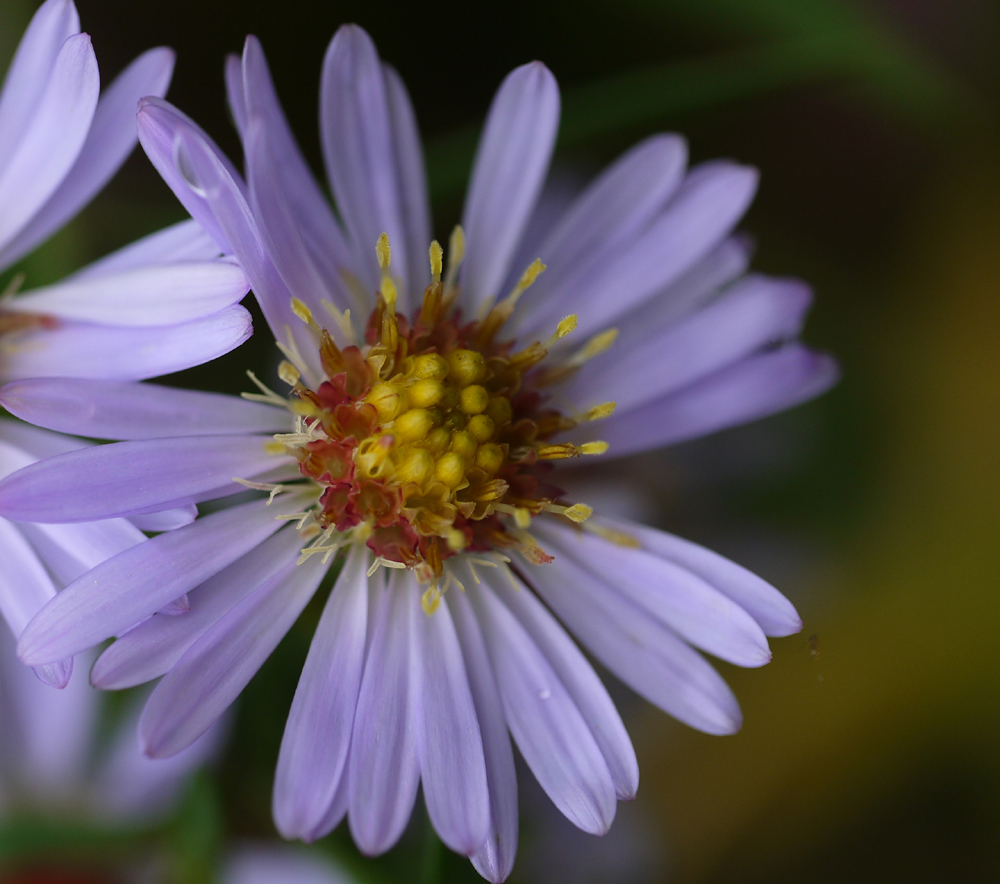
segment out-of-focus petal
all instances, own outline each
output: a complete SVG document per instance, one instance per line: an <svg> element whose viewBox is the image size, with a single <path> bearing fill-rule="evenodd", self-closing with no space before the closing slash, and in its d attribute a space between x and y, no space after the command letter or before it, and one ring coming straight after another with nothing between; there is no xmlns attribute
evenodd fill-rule
<svg viewBox="0 0 1000 884"><path fill-rule="evenodd" d="M147 754L155 758L169 757L185 749L207 730L232 703L289 630L317 588L326 570L319 557L313 557L259 587L240 602L200 637L159 683L147 703L140 721L140 738Z"/></svg>
<svg viewBox="0 0 1000 884"><path fill-rule="evenodd" d="M354 884L354 879L315 853L283 845L278 846L268 845L242 847L227 858L220 884L294 884Z"/></svg>
<svg viewBox="0 0 1000 884"><path fill-rule="evenodd" d="M551 72L539 61L515 69L503 81L493 101L478 147L462 220L466 238L466 252L461 275L464 302L475 317L481 304L506 293L498 291L542 187L555 141L560 105L558 86Z"/></svg>
<svg viewBox="0 0 1000 884"><path fill-rule="evenodd" d="M62 432L93 438L123 440L153 439L176 436L235 435L282 432L289 430L290 418L286 410L233 396L147 384L67 378L37 378L11 382L0 389L0 403L11 413L33 424Z"/></svg>
<svg viewBox="0 0 1000 884"><path fill-rule="evenodd" d="M75 377L129 380L141 380L175 372L210 361L229 352L249 338L253 330L251 315L242 307L237 305L196 320L164 327L136 328L118 328L74 322L62 322L56 328L24 333L11 342L0 367L0 380L32 377Z"/></svg>
<svg viewBox="0 0 1000 884"><path fill-rule="evenodd" d="M362 852L373 856L386 851L399 839L410 817L416 796L420 772L417 752L413 705L414 677L410 660L413 618L420 615L419 598L412 592L412 578L393 570L387 585L378 586L372 599L370 636L355 718L348 765L349 823L352 836Z"/></svg>
<svg viewBox="0 0 1000 884"><path fill-rule="evenodd" d="M0 169L0 204L5 208L0 215L0 243L7 244L28 222L56 189L74 163L86 138L98 99L99 75L89 35L79 34L68 39L58 54L51 76L12 153Z"/></svg>
<svg viewBox="0 0 1000 884"><path fill-rule="evenodd" d="M126 519L110 519L97 522L86 522L71 524L49 524L25 523L19 526L51 573L63 584L68 584L96 565L108 558L134 546L146 539L142 532Z"/></svg>
<svg viewBox="0 0 1000 884"><path fill-rule="evenodd" d="M189 524L197 518L198 514L197 508L194 504L161 511L155 513L135 514L127 518L130 522L142 531L154 532L171 531Z"/></svg>
<svg viewBox="0 0 1000 884"><path fill-rule="evenodd" d="M358 544L351 549L317 626L285 726L274 782L273 811L276 826L284 837L311 841L325 834L323 823L344 777L363 669L368 615L368 579L366 575L370 557L365 546Z"/></svg>
<svg viewBox="0 0 1000 884"><path fill-rule="evenodd" d="M29 251L61 227L95 196L118 169L135 147L137 139L135 116L138 99L148 95L162 96L166 91L172 75L175 56L172 50L162 47L149 50L133 61L100 96L88 133L74 164L53 194L15 238L0 253L0 266L7 266Z"/></svg>
<svg viewBox="0 0 1000 884"><path fill-rule="evenodd" d="M80 31L79 17L72 0L46 0L35 13L21 40L6 76L0 96L0 167L6 163L36 110L42 94L49 81L57 59L67 39Z"/></svg>

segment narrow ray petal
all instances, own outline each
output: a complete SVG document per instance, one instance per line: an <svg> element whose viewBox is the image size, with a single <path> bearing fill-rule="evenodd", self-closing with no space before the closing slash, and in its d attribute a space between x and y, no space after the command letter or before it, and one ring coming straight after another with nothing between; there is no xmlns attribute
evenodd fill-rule
<svg viewBox="0 0 1000 884"><path fill-rule="evenodd" d="M147 754L154 758L168 758L188 747L209 728L236 698L291 627L316 590L326 570L317 556L262 585L245 598L202 635L160 682L147 703L140 721L140 738Z"/></svg>

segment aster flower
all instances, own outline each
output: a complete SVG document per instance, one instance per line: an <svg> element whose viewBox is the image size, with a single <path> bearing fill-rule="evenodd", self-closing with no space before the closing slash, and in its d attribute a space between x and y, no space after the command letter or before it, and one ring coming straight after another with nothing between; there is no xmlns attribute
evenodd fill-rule
<svg viewBox="0 0 1000 884"><path fill-rule="evenodd" d="M16 295L21 279L16 276L0 300L0 379L79 376L136 380L183 369L221 355L245 340L251 332L249 314L237 304L249 288L243 273L232 260L218 260L222 250L194 221L187 221L132 244L56 284ZM172 74L173 52L161 47L139 56L99 97L99 74L89 35L80 32L77 11L70 0L47 0L34 15L9 68L0 97L0 268L8 268L70 219L112 176L136 145L135 111L140 96L164 94ZM61 584L72 580L101 560L145 540L138 526L161 530L191 521L195 513L189 509L159 515L71 526L18 526L0 519L0 543L5 565L0 581L0 611L15 635ZM84 447L82 442L26 429L0 419L0 477L55 452ZM41 678L61 687L69 679L72 659L36 669Z"/></svg>
<svg viewBox="0 0 1000 884"><path fill-rule="evenodd" d="M517 799L511 738L554 804L585 832L606 832L618 800L634 797L639 775L629 736L600 680L565 628L622 681L674 716L711 734L739 728L739 705L697 648L740 666L759 666L770 659L766 638L801 628L793 606L770 585L710 551L654 529L593 513L560 489L560 468L583 457L595 462L720 429L788 407L826 389L837 373L831 360L795 342L811 295L802 283L745 274L749 249L731 234L757 186L754 171L727 162L686 169L685 143L674 136L655 136L627 153L580 195L546 236L523 244L550 159L560 106L554 77L540 62L515 69L501 85L486 122L462 219L445 251L432 241L422 159L412 108L399 76L381 62L365 31L351 25L337 32L323 64L321 111L324 157L341 221L325 201L288 129L256 39L226 66L230 100L246 151L246 182L195 124L164 102L150 98L139 111L140 140L154 163L196 220L240 260L285 357L279 372L288 396L264 387L244 401L143 385L34 380L6 385L0 399L13 413L53 429L124 441L52 458L0 482L0 514L18 520L73 522L226 498L251 486L268 496L230 505L108 560L58 594L26 627L18 651L32 665L61 658L119 634L91 672L96 685L116 689L163 676L143 714L139 736L154 757L183 750L229 705L289 629L335 563L343 562L320 619L288 719L277 768L273 810L281 834L312 841L348 817L354 840L369 854L386 850L401 836L421 783L430 818L443 841L494 882L509 875L517 845ZM180 618L152 615L185 592L191 609ZM511 263L524 250L542 257L524 269Z"/></svg>

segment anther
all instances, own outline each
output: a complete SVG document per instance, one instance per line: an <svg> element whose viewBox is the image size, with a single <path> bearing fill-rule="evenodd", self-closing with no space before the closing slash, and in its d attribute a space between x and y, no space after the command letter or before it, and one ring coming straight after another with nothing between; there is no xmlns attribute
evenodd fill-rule
<svg viewBox="0 0 1000 884"><path fill-rule="evenodd" d="M443 250L440 244L434 239L429 246L429 255L432 277L432 281L436 283L440 281L443 267Z"/></svg>
<svg viewBox="0 0 1000 884"><path fill-rule="evenodd" d="M299 383L301 378L301 374L297 368L290 362L283 359L278 368L278 375L281 380L289 386L295 388Z"/></svg>
<svg viewBox="0 0 1000 884"><path fill-rule="evenodd" d="M306 304L297 297L291 298L291 308L294 315L304 323L319 337L322 333L322 329L314 318L311 311Z"/></svg>
<svg viewBox="0 0 1000 884"><path fill-rule="evenodd" d="M545 511L563 515L572 521L579 524L589 519L593 512L592 508L582 503L578 503L568 507L554 504L550 504L545 507Z"/></svg>
<svg viewBox="0 0 1000 884"><path fill-rule="evenodd" d="M543 345L547 351L558 341L574 331L577 325L578 319L576 314L570 314L559 322L555 333L547 339Z"/></svg>
<svg viewBox="0 0 1000 884"><path fill-rule="evenodd" d="M585 443L579 447L580 453L584 455L601 455L607 452L609 446L607 442L601 441L593 441Z"/></svg>
<svg viewBox="0 0 1000 884"><path fill-rule="evenodd" d="M613 401L600 404L591 408L578 419L582 422L587 422L606 418L614 412L617 404Z"/></svg>
<svg viewBox="0 0 1000 884"><path fill-rule="evenodd" d="M391 258L391 249L387 233L383 231L378 238L376 246L376 254L380 269L384 272L389 269Z"/></svg>

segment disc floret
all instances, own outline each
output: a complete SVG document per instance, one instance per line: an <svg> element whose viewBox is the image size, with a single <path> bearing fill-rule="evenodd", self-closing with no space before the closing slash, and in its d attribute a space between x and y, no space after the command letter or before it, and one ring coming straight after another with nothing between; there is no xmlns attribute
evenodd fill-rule
<svg viewBox="0 0 1000 884"><path fill-rule="evenodd" d="M388 273L391 249L384 233L376 249L383 275L375 309L367 320L364 346L339 347L300 301L292 307L316 334L325 379L313 390L302 382L302 372L289 361L282 364L280 375L293 388L287 405L299 418L301 432L277 438L283 450L295 455L302 475L316 484L319 494L312 520L324 533L366 543L386 566L413 568L423 582L437 582L446 560L457 552L517 547L535 562L550 560L527 532L533 518L546 510L580 523L590 515L589 506L563 503L563 492L549 481L552 460L604 452L604 443L555 443L552 438L582 421L605 416L614 408L611 402L574 420L549 407L543 384L547 373L538 369L552 345L575 328L575 316L564 319L550 340L518 350L498 335L519 298L545 268L534 261L509 296L475 320L466 321L456 304L455 268L463 240L460 227L452 237L452 256L447 277L442 283L442 249L435 241L430 248L432 280L411 320L395 312L396 288ZM558 364L547 372L563 375Z"/></svg>

